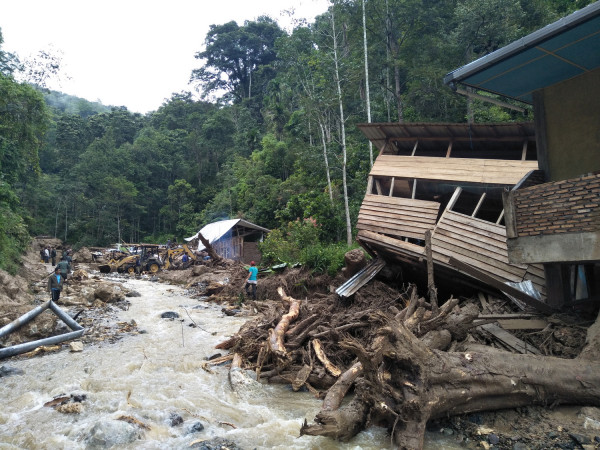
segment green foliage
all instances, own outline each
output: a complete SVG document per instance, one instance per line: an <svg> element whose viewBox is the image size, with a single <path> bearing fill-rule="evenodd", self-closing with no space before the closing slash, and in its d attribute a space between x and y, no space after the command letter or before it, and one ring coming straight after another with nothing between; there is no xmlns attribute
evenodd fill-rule
<svg viewBox="0 0 600 450"><path fill-rule="evenodd" d="M279 263L284 262L293 264L299 262L302 249L318 241L319 232L317 223L313 220L307 219L288 222L283 228L273 230L267 236L265 240L259 246L264 258L271 263Z"/></svg>
<svg viewBox="0 0 600 450"><path fill-rule="evenodd" d="M39 175L39 163L38 150L42 144L48 121L47 111L41 94L31 87L25 84L18 83L6 76L0 74L0 176L10 184Z"/></svg>
<svg viewBox="0 0 600 450"><path fill-rule="evenodd" d="M123 108L111 108L56 92L45 92L46 109L41 92L8 76L19 62L0 48L0 179L6 199L17 194L21 202L3 202L1 226L10 242L23 242L22 233L26 226L35 234L54 235L77 245L107 245L117 240L165 242L167 238L188 236L210 221L239 217L274 230L262 246L266 257L273 261L300 262L320 271L333 273L339 265L346 246L336 244L347 235L342 186L342 119L345 124L347 197L352 225L356 220L370 169L368 141L355 125L366 120L365 83L363 51L362 2L336 2L311 25L299 24L288 36L273 20L263 17L240 26L233 22L212 26L206 37L206 47L195 56L204 64L191 75L205 94L226 95L219 101L197 101L189 91L174 95L155 112L142 117ZM527 120L523 116L484 102L464 100L442 83L444 74L556 19L557 15L587 5L589 0L458 0L447 2L428 0L368 0L366 6L371 112L374 121L459 122L471 119L480 122ZM341 118L332 57L331 12L336 17L341 95L346 117ZM52 75L54 60L45 58Z"/></svg>
<svg viewBox="0 0 600 450"><path fill-rule="evenodd" d="M12 274L16 273L19 266L21 256L30 240L28 230L22 217L22 212L19 208L19 201L8 185L0 180L0 268Z"/></svg>
<svg viewBox="0 0 600 450"><path fill-rule="evenodd" d="M112 107L103 105L99 102L93 102L60 92L51 90L43 93L47 105L59 113L78 116L84 119L93 115L101 113L110 113Z"/></svg>
<svg viewBox="0 0 600 450"><path fill-rule="evenodd" d="M310 268L314 271L320 273L325 273L333 277L344 267L345 262L344 257L346 252L358 246L355 244L349 247L344 243L321 244L317 243L302 249L301 255L300 259L303 265Z"/></svg>
<svg viewBox="0 0 600 450"><path fill-rule="evenodd" d="M251 98L254 92L260 93L272 75L265 67L272 63L275 59L274 44L276 39L284 33L272 19L264 16L254 21L248 21L241 27L234 21L221 25L211 25L205 40L205 50L196 54L196 58L204 61L203 67L192 72L192 79L201 82L205 95L217 91L226 90L229 96L239 102L246 98Z"/></svg>
<svg viewBox="0 0 600 450"><path fill-rule="evenodd" d="M268 263L276 264L284 262L290 264L299 263L319 273L326 273L333 276L344 266L344 254L351 249L344 243L336 243L324 244L319 241L319 226L314 219L307 219L288 222L285 227L272 230L263 242L259 244L264 260Z"/></svg>

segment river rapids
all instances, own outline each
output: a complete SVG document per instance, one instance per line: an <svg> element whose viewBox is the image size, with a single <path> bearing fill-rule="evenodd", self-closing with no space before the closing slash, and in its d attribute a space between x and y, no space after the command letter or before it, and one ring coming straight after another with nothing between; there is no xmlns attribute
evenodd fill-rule
<svg viewBox="0 0 600 450"><path fill-rule="evenodd" d="M183 449L198 441L221 437L234 442L243 449L369 449L391 448L390 439L385 429L373 427L359 434L349 443L340 443L328 438L306 436L298 437L301 424L305 418L311 423L322 403L307 392L293 392L288 386L263 384L258 395L246 396L238 395L232 390L228 378L228 366L212 366L209 372L202 368L207 358L218 352L214 347L237 331L247 318L224 316L219 305L187 297L182 288L145 280L131 279L124 282L125 288L138 292L142 296L130 298L131 308L119 313L119 322L135 321L141 332L112 343L89 345L77 353L66 350L31 358L16 358L0 361L0 365L20 373L0 378L0 395L3 401L0 413L0 449L85 449L99 446L90 442L90 435L99 422L114 420L124 416L133 418L146 426L133 442L112 447L123 449ZM62 413L43 405L57 396L85 395L80 412L75 414ZM429 436L426 448L455 448L434 440ZM180 317L173 320L160 318L165 311L176 311ZM205 427L200 431L194 428L199 421Z"/></svg>

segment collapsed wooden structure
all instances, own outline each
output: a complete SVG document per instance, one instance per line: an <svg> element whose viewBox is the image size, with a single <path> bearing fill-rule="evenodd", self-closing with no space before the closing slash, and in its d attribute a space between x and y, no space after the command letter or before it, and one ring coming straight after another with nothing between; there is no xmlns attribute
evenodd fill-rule
<svg viewBox="0 0 600 450"><path fill-rule="evenodd" d="M502 192L513 187L537 169L535 132L533 123L479 124L376 123L357 125L380 151L369 175L367 191L359 212L357 241L373 256L405 265L425 267L425 232L431 231L432 253L437 275L453 279L459 276L463 282L494 287L523 302L545 310L546 287L543 266L539 264L511 264L508 259Z"/></svg>
<svg viewBox="0 0 600 450"><path fill-rule="evenodd" d="M184 239L188 242L195 242L201 234L208 242L219 256L224 258L231 259L248 263L251 261L260 261L262 255L258 249L258 244L270 230L242 219L231 219L214 222L205 226L197 233L193 236ZM197 250L200 251L207 249L205 245L199 240Z"/></svg>

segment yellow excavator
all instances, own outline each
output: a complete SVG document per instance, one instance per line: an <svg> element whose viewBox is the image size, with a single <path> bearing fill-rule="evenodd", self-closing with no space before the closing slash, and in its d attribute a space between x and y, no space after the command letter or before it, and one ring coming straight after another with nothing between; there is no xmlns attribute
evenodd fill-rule
<svg viewBox="0 0 600 450"><path fill-rule="evenodd" d="M126 272L132 274L136 272L136 268L138 259L138 255L129 255L121 257L114 257L109 260L106 264L98 266L101 273L109 273L115 271L121 273Z"/></svg>
<svg viewBox="0 0 600 450"><path fill-rule="evenodd" d="M100 273L108 273L113 272L135 274L144 271L152 273L158 272L163 264L158 256L159 252L159 246L155 244L132 244L133 254L122 254L122 257L114 256L106 264L99 266Z"/></svg>
<svg viewBox="0 0 600 450"><path fill-rule="evenodd" d="M169 248L163 253L162 258L164 262L164 269L171 269L176 268L175 263L174 265L176 259L184 254L188 255L190 259L190 265L195 263L197 261L197 257L195 253L189 248L187 244L183 244L182 246L175 248Z"/></svg>

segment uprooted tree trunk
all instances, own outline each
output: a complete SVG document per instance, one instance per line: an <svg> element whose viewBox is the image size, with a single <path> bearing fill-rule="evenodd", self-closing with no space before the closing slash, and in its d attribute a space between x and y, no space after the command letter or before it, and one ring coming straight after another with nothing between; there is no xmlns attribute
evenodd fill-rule
<svg viewBox="0 0 600 450"><path fill-rule="evenodd" d="M442 416L539 404L565 404L600 405L600 363L580 358L573 360L508 353L501 356L491 353L452 353L428 348L400 321L393 319L382 327L369 349L352 339L346 339L339 345L354 352L363 366L362 378L356 381L356 398L343 408L332 410L323 408L316 418L317 424L302 427L302 434L323 435L346 441L366 427L367 416L373 423L390 426L395 444L402 449L418 449L423 447L424 434L427 421Z"/></svg>
<svg viewBox="0 0 600 450"><path fill-rule="evenodd" d="M214 262L219 262L222 258L216 252L212 246L206 238L199 232L198 235L199 240L200 240L205 247L205 249Z"/></svg>

